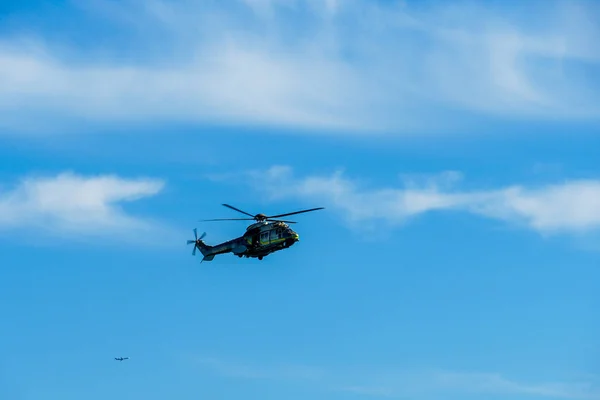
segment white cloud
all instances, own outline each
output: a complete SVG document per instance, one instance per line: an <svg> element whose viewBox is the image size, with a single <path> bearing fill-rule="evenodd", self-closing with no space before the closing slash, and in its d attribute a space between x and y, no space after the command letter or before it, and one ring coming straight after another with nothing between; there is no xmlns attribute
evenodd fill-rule
<svg viewBox="0 0 600 400"><path fill-rule="evenodd" d="M426 398L431 395L439 396L476 394L483 395L527 395L542 398L558 399L591 400L598 399L600 395L594 377L582 381L530 383L515 380L496 373L458 372L418 369L377 371L370 369L347 367L342 369L292 365L288 364L270 366L221 360L217 358L203 358L196 361L205 367L220 375L240 379L249 379L274 380L294 382L309 382L326 390L349 392L375 397L396 398Z"/></svg>
<svg viewBox="0 0 600 400"><path fill-rule="evenodd" d="M506 7L478 6L468 2L409 5L402 2L379 3L366 0L329 1L323 0L236 0L232 2L133 0L116 3L98 0L80 5L87 14L76 19L122 34L99 49L97 39L79 47L52 40L50 36L12 35L0 40L0 119L5 127L40 131L51 123L79 121L149 123L170 121L281 125L308 128L341 129L371 132L381 129L395 132L437 128L456 129L467 111L507 117L531 117L547 119L600 118L599 77L594 73L600 61L600 29L586 16L598 11L598 5L587 2L533 2L521 6L523 14ZM86 40L85 31L64 32Z"/></svg>
<svg viewBox="0 0 600 400"><path fill-rule="evenodd" d="M598 399L600 395L595 385L591 381L581 382L571 382L523 383L508 379L499 374L481 373L452 373L444 372L435 375L433 385L448 390L455 390L474 393L503 394L507 395L516 394L529 395L547 398L578 399Z"/></svg>
<svg viewBox="0 0 600 400"><path fill-rule="evenodd" d="M453 171L445 172L434 178L418 179L405 177L405 186L372 189L347 177L340 171L324 176L295 177L291 168L286 166L275 166L266 171L249 173L256 185L272 200L295 198L311 199L311 204L323 204L344 212L351 223L383 221L393 224L402 224L411 218L427 212L446 210L461 211L518 224L545 234L567 233L583 233L600 228L600 180L579 180L550 185L529 188L517 185L495 189L466 191L457 189L456 184L462 177L460 173Z"/></svg>
<svg viewBox="0 0 600 400"><path fill-rule="evenodd" d="M122 238L132 235L146 233L148 229L157 228L152 222L132 216L121 208L120 203L131 202L158 194L164 187L163 181L152 179L125 179L110 175L88 177L66 172L51 177L45 176L35 176L23 178L16 188L0 190L0 230L33 228L55 234L73 236Z"/></svg>
<svg viewBox="0 0 600 400"><path fill-rule="evenodd" d="M531 383L509 379L500 374L486 373L462 373L442 371L414 371L412 372L386 373L381 377L371 377L378 385L359 385L339 388L342 390L357 393L369 394L375 396L397 398L408 396L415 398L434 394L439 396L460 395L518 395L533 396L533 398L588 400L599 399L600 393L592 380L567 382L553 382Z"/></svg>

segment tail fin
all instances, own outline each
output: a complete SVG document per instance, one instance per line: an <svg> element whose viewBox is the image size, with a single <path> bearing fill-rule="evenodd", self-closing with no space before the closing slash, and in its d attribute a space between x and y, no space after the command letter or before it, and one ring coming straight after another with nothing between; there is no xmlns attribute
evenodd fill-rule
<svg viewBox="0 0 600 400"><path fill-rule="evenodd" d="M206 231L198 238L197 234L197 230L195 227L194 230L195 240L188 240L187 243L190 244L194 243L194 248L192 254L194 256L198 248L204 257L202 261L210 261L215 257L211 252L212 246L206 245L202 240L206 235Z"/></svg>
<svg viewBox="0 0 600 400"><path fill-rule="evenodd" d="M202 261L211 261L214 257L214 256L211 252L212 246L206 245L200 238L196 243L197 248L198 248L203 255L204 256Z"/></svg>
<svg viewBox="0 0 600 400"><path fill-rule="evenodd" d="M197 247L204 256L205 256L211 253L210 252L211 246L205 244L203 241L199 240L196 244Z"/></svg>

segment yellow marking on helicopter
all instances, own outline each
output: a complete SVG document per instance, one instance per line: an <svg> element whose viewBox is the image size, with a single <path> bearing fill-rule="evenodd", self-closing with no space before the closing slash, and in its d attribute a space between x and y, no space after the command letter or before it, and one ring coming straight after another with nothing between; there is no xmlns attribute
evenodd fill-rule
<svg viewBox="0 0 600 400"><path fill-rule="evenodd" d="M270 239L272 240L267 239L266 241L260 240L260 245L276 244L286 240L286 238L278 238L276 239ZM252 244L252 240L251 238L247 238L246 241L250 246ZM295 238L298 239L298 235L297 234L292 236Z"/></svg>
<svg viewBox="0 0 600 400"><path fill-rule="evenodd" d="M286 240L286 238L277 238L279 239L273 239L271 240L267 239L266 241L260 240L260 243L261 245L276 244Z"/></svg>
<svg viewBox="0 0 600 400"><path fill-rule="evenodd" d="M271 239L269 242L268 238L266 241L260 240L260 244L262 245L275 244L280 243L288 239L289 238L284 237L283 238ZM296 233L292 235L292 238L299 240L299 235Z"/></svg>

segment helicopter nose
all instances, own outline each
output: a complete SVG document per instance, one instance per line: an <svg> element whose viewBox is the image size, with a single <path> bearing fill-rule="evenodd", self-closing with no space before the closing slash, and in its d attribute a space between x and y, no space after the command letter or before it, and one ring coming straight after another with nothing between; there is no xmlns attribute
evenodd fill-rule
<svg viewBox="0 0 600 400"><path fill-rule="evenodd" d="M295 232L292 236L295 241L299 241L300 239L299 240L299 235L296 233Z"/></svg>

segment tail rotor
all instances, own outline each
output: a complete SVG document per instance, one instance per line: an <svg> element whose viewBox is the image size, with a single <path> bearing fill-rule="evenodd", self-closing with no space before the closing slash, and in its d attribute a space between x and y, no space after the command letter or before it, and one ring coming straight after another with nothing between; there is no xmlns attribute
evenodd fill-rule
<svg viewBox="0 0 600 400"><path fill-rule="evenodd" d="M194 245L192 255L195 256L196 250L198 247L199 242L206 236L206 232L202 233L203 234L199 237L198 237L196 228L193 229L195 240L188 240L187 243L188 245L193 243Z"/></svg>

